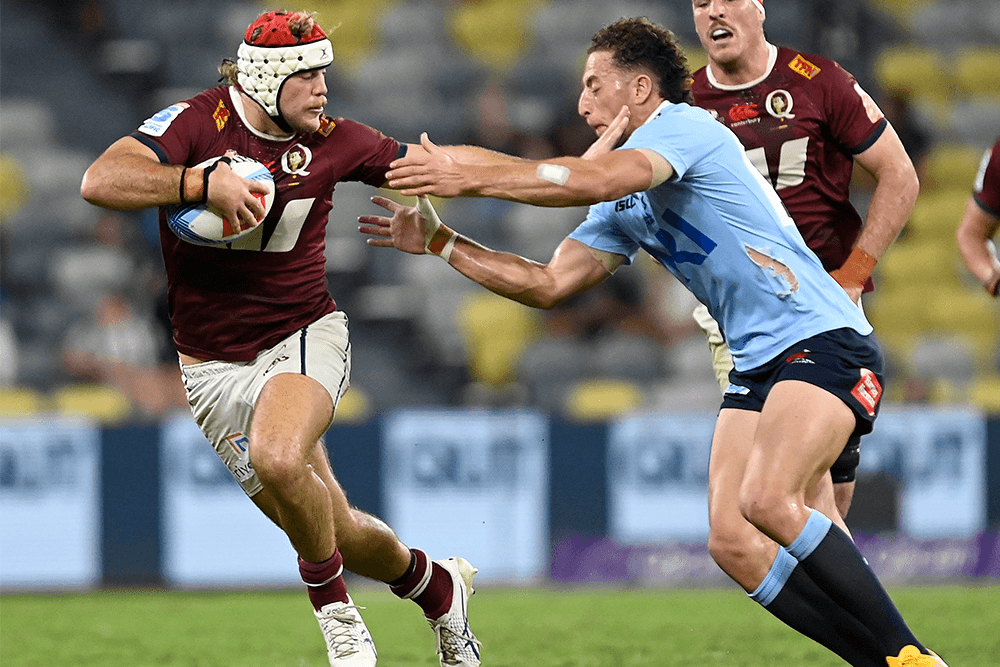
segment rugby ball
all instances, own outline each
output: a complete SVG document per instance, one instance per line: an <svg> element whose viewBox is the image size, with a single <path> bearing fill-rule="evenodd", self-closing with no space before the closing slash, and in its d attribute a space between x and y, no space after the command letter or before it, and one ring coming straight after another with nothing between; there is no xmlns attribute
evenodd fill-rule
<svg viewBox="0 0 1000 667"><path fill-rule="evenodd" d="M240 231L214 208L206 204L178 204L166 208L167 225L174 234L184 241L201 246L223 246L246 236L255 231L257 226ZM264 204L265 218L273 203L275 189L272 176L267 167L257 161L247 157L230 154L230 167L238 175L248 180L266 182L270 191L266 194L254 193L256 197ZM207 167L220 159L221 155L195 165L195 168Z"/></svg>

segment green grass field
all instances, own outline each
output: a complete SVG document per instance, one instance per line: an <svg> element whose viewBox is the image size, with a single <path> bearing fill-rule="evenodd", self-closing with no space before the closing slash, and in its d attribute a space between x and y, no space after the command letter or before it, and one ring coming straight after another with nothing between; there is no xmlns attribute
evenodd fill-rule
<svg viewBox="0 0 1000 667"><path fill-rule="evenodd" d="M734 589L574 590L483 588L470 601L472 625L483 643L484 666L595 667L730 665L835 667L844 664L820 647L787 629ZM84 594L6 595L0 597L0 664L4 667L322 667L327 664L323 644L304 592L288 591L239 593L106 591ZM893 587L892 595L917 635L955 667L994 667L1000 663L1000 587ZM414 604L394 599L386 590L354 585L353 594L377 643L380 667L436 666L433 637Z"/></svg>

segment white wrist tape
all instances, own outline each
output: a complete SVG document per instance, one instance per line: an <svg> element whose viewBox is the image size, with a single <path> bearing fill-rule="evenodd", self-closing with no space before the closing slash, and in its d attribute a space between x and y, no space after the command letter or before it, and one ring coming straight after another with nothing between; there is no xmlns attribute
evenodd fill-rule
<svg viewBox="0 0 1000 667"><path fill-rule="evenodd" d="M425 254L432 254L442 257L445 261L449 261L458 235L443 225L437 213L426 196L418 196L416 207L419 214L426 219L425 230Z"/></svg>

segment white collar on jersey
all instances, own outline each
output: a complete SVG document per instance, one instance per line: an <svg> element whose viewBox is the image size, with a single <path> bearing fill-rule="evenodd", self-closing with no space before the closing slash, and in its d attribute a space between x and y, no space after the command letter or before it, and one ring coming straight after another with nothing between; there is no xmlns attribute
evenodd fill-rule
<svg viewBox="0 0 1000 667"><path fill-rule="evenodd" d="M647 124L659 116L665 108L673 104L668 100L664 100L649 116L642 124L643 125Z"/></svg>
<svg viewBox="0 0 1000 667"><path fill-rule="evenodd" d="M759 83L768 77L772 72L777 59L778 51L776 46L767 42L768 52L768 63L764 74L759 78L753 81L747 83L731 85L722 84L717 81L714 75L710 64L706 66L706 72L709 83L717 89L730 91L747 89Z"/></svg>
<svg viewBox="0 0 1000 667"><path fill-rule="evenodd" d="M238 89L234 86L230 86L229 89L230 98L237 113L246 128L253 134L260 138L273 141L287 141L296 135L294 133L287 135L272 135L258 130L250 123L246 117L242 98Z"/></svg>

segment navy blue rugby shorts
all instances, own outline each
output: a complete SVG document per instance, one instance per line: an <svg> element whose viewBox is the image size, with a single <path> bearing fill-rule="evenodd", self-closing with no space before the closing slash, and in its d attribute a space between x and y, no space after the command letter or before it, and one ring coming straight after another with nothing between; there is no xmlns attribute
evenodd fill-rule
<svg viewBox="0 0 1000 667"><path fill-rule="evenodd" d="M757 411L761 411L769 391L778 382L785 380L799 380L818 386L840 398L855 413L856 427L841 455L831 468L834 483L853 481L860 458L860 438L871 431L880 407L883 390L883 364L881 350L873 335L863 336L849 327L822 333L798 342L767 363L743 373L734 369L729 373L730 385L724 396L722 407Z"/></svg>

